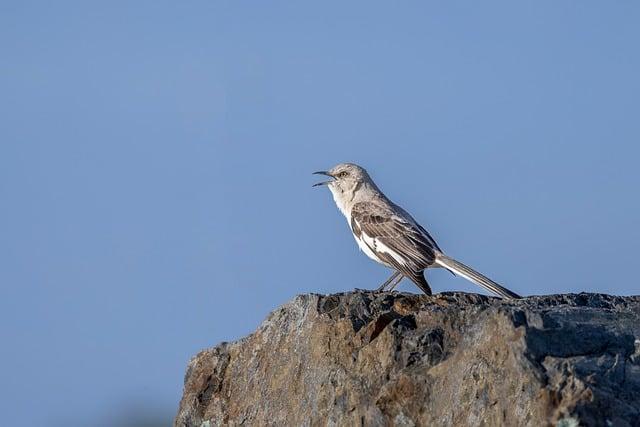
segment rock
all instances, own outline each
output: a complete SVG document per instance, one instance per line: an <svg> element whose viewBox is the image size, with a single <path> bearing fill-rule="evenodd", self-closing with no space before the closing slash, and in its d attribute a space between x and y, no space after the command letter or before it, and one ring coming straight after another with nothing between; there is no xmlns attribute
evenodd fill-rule
<svg viewBox="0 0 640 427"><path fill-rule="evenodd" d="M444 425L467 426L640 426L640 297L623 297L595 294L551 295L508 301L471 294L447 293L431 296L396 293L355 292L330 295L301 295L272 313L252 335L232 343L222 343L195 356L188 365L182 399L174 426L264 425L305 426L327 425L404 426Z"/></svg>

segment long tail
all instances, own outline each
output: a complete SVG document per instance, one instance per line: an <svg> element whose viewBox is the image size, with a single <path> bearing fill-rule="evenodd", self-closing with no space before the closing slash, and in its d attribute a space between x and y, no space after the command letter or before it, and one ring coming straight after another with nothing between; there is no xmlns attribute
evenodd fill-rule
<svg viewBox="0 0 640 427"><path fill-rule="evenodd" d="M445 268L486 289L487 290L507 299L517 299L521 298L519 295L505 288L478 272L456 260L443 254L437 254L435 261L435 263Z"/></svg>

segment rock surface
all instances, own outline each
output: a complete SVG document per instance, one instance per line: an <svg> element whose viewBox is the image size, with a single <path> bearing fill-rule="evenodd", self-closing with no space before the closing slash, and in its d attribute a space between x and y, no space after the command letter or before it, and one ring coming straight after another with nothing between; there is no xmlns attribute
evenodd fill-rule
<svg viewBox="0 0 640 427"><path fill-rule="evenodd" d="M188 365L183 396L174 426L255 425L310 426L323 425L406 426L423 425L488 426L636 426L640 425L640 296L620 297L598 294L579 294L532 297L516 301L506 301L472 294L448 293L431 296L396 293L355 292L331 295L301 295L270 314L256 332L234 343L222 343L195 356Z"/></svg>

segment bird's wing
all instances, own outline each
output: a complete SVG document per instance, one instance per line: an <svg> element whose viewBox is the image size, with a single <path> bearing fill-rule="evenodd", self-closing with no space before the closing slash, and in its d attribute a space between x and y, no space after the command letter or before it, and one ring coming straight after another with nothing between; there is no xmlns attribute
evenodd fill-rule
<svg viewBox="0 0 640 427"><path fill-rule="evenodd" d="M399 206L392 203L393 209L401 213L404 218L410 222L421 231L424 237L437 251L442 252L442 251L438 245L435 240L426 229L419 224L409 213Z"/></svg>
<svg viewBox="0 0 640 427"><path fill-rule="evenodd" d="M351 227L355 235L365 243L380 258L401 271L419 271L433 264L437 247L431 237L410 217L403 216L403 211L395 211L390 207L384 204L372 202L359 202L352 207L351 216Z"/></svg>

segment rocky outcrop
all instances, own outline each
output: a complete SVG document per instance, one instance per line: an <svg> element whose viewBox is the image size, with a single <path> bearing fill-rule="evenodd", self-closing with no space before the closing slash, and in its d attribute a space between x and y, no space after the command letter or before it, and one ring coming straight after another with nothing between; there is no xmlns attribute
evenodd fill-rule
<svg viewBox="0 0 640 427"><path fill-rule="evenodd" d="M396 293L355 292L331 295L301 295L272 313L252 335L232 343L222 343L195 356L188 365L183 396L174 426L255 425L297 426L301 425L496 426L636 426L640 425L640 297L620 297L597 294L552 295L507 301L472 294L448 293L431 296Z"/></svg>

